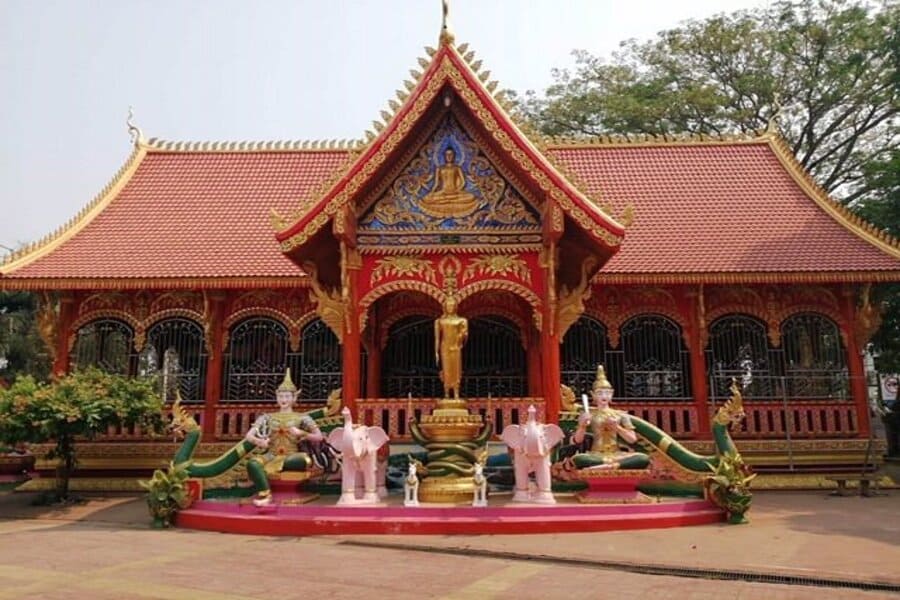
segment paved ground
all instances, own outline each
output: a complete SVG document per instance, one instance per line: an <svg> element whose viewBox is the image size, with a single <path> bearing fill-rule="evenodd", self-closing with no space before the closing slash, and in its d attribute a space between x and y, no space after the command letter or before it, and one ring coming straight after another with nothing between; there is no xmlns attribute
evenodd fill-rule
<svg viewBox="0 0 900 600"><path fill-rule="evenodd" d="M356 538L270 538L175 530L150 531L144 503L132 496L96 498L82 506L54 509L28 506L29 494L0 494L0 598L93 598L239 599L338 598L512 598L690 598L723 600L733 598L899 598L891 593L811 586L781 585L635 573L634 565L723 569L895 584L900 590L900 491L890 495L874 498L830 497L823 493L758 493L751 514L753 524L741 526L718 525L664 530L535 536L372 536Z"/></svg>

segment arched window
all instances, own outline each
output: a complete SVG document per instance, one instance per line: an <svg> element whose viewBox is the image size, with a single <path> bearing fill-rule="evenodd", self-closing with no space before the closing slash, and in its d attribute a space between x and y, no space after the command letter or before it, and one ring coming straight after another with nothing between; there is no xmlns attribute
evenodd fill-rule
<svg viewBox="0 0 900 600"><path fill-rule="evenodd" d="M152 356L154 358L141 361L142 369L163 371L164 365L164 356L167 351L173 350L177 360L170 375L175 378L169 385L168 401L174 401L174 390L176 385L184 402L202 402L204 398L207 363L207 355L203 328L195 321L180 316L159 321L150 327L147 332L147 344L141 354L142 359Z"/></svg>
<svg viewBox="0 0 900 600"><path fill-rule="evenodd" d="M435 362L434 333L434 318L430 316L414 315L402 319L393 324L388 332L387 343L383 351L382 358L381 396L387 398L405 397L410 393L415 397L440 397L444 394L439 375L439 368Z"/></svg>
<svg viewBox="0 0 900 600"><path fill-rule="evenodd" d="M495 397L527 397L527 362L519 328L516 324L507 318L495 315L486 315L469 319L469 331L468 340L463 351L463 375L460 394L468 398L482 398L491 395Z"/></svg>
<svg viewBox="0 0 900 600"><path fill-rule="evenodd" d="M304 327L301 333L300 364L297 383L301 388L301 399L306 400L325 400L331 391L342 386L342 352L339 340L327 325L320 319L315 319Z"/></svg>
<svg viewBox="0 0 900 600"><path fill-rule="evenodd" d="M287 366L292 366L292 375L296 378L299 374L299 356L290 352L288 329L279 321L266 317L251 317L235 324L229 332L228 348L224 357L223 382L223 401L274 401L276 389L282 381Z"/></svg>
<svg viewBox="0 0 900 600"><path fill-rule="evenodd" d="M765 323L754 317L742 314L729 314L716 319L709 327L709 340L706 352L707 372L712 382L710 393L713 400L730 397L731 378L736 378L743 387L749 375L750 385L743 390L744 399L761 399L775 397L777 388L775 377L778 373L777 367L773 370L778 361L777 351L770 349Z"/></svg>
<svg viewBox="0 0 900 600"><path fill-rule="evenodd" d="M617 388L617 396L621 398L661 399L691 399L690 380L690 358L684 346L680 326L662 315L647 314L634 317L623 324L620 330L620 341L624 367L622 371L622 386L617 385L618 376L613 368L611 381Z"/></svg>
<svg viewBox="0 0 900 600"><path fill-rule="evenodd" d="M561 348L561 383L571 387L576 394L589 392L596 376L597 365L603 364L609 376L615 377L616 370L621 374L621 366L616 355L609 346L606 327L599 321L587 315L582 315L577 322L572 325L566 333ZM609 379L615 385L614 379Z"/></svg>
<svg viewBox="0 0 900 600"><path fill-rule="evenodd" d="M86 324L79 328L70 361L71 368L75 370L93 366L112 374L134 375L136 367L136 356L133 349L134 332L130 325L117 319L97 319Z"/></svg>
<svg viewBox="0 0 900 600"><path fill-rule="evenodd" d="M826 316L815 313L799 313L788 318L782 323L781 330L784 353L784 367L788 393L794 397L835 398L840 399L849 397L847 370L846 353L837 325Z"/></svg>
<svg viewBox="0 0 900 600"><path fill-rule="evenodd" d="M489 393L495 397L522 397L527 395L527 362L518 327L511 320L495 315L469 318L469 336L463 350L463 376L460 392L461 396L468 398L486 397ZM404 318L393 325L388 334L388 341L382 355L381 396L386 397L404 397L410 392L415 397L443 397L443 386L439 376L440 368L435 362L434 333L434 317L417 315Z"/></svg>

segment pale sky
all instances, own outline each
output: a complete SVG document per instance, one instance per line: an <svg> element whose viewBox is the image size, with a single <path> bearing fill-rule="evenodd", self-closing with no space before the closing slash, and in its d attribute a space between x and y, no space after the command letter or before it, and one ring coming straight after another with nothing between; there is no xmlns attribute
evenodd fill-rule
<svg viewBox="0 0 900 600"><path fill-rule="evenodd" d="M440 23L440 0L318 0L274 1L190 0L64 1L0 0L0 244L13 247L41 237L73 216L101 190L132 151L125 123L129 104L134 106L137 122L146 136L174 140L260 140L360 138L414 67L425 46L435 46ZM451 23L458 42L468 42L503 88L540 91L552 82L551 68L572 66L571 50L580 48L606 57L626 38L646 39L685 20L768 4L764 0L451 0Z"/></svg>

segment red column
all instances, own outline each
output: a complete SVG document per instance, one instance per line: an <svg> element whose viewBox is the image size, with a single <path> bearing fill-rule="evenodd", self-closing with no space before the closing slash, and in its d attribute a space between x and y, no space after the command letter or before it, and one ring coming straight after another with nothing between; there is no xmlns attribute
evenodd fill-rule
<svg viewBox="0 0 900 600"><path fill-rule="evenodd" d="M346 271L346 283L349 287L349 300L345 305L345 310L342 346L342 359L343 363L342 382L343 404L350 409L355 419L360 419L356 409L356 404L360 391L360 371L361 363L360 359L361 341L358 314L357 281L359 272L357 268L344 267Z"/></svg>
<svg viewBox="0 0 900 600"><path fill-rule="evenodd" d="M207 331L210 338L208 342L208 358L204 396L204 404L202 420L203 433L206 439L213 439L215 432L216 406L221 398L223 368L224 310L226 297L222 294L209 292L208 297L208 313L206 317L208 321Z"/></svg>
<svg viewBox="0 0 900 600"><path fill-rule="evenodd" d="M688 342L691 364L691 386L697 418L697 424L696 436L701 439L709 439L711 434L709 411L709 395L705 356L705 349L702 342L702 329L706 327L702 296L702 291L689 293L686 307L692 317L688 320L689 328L686 337Z"/></svg>
<svg viewBox="0 0 900 600"><path fill-rule="evenodd" d="M868 437L870 426L870 420L868 400L868 392L865 380L865 371L861 350L858 345L855 333L855 297L851 290L844 294L844 322L840 324L841 330L846 343L848 368L850 379L850 385L851 395L856 405L859 437Z"/></svg>

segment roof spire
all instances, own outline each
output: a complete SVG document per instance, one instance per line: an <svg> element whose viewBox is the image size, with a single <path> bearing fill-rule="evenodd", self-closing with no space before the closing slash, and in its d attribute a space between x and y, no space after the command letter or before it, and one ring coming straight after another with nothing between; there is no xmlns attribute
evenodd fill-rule
<svg viewBox="0 0 900 600"><path fill-rule="evenodd" d="M137 145L144 142L144 137L142 131L134 122L134 114L133 107L129 105L128 112L128 116L126 122L129 135L133 144Z"/></svg>
<svg viewBox="0 0 900 600"><path fill-rule="evenodd" d="M451 45L455 42L455 37L451 30L449 22L449 0L442 0L442 22L439 40L440 45Z"/></svg>

